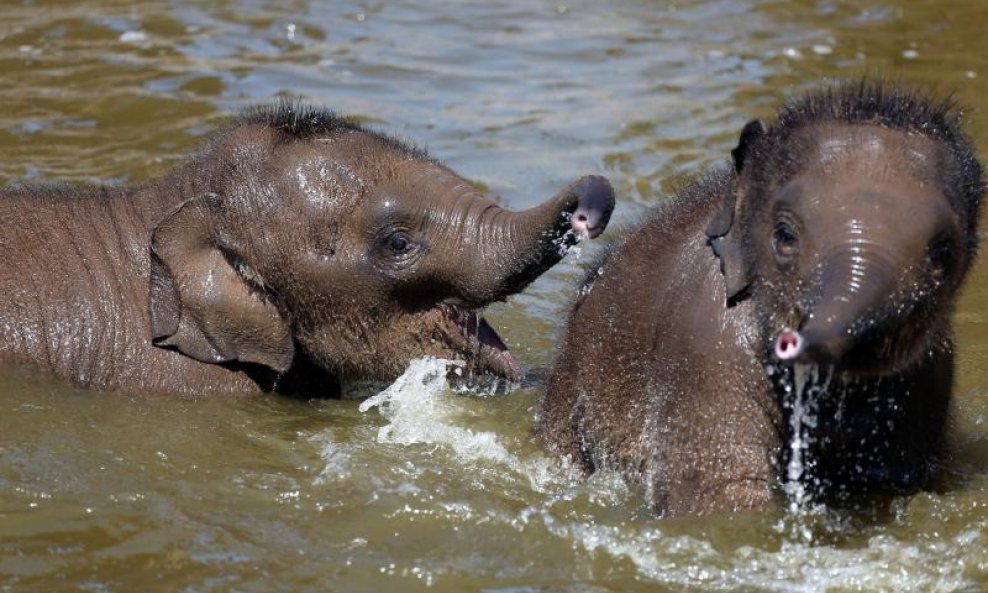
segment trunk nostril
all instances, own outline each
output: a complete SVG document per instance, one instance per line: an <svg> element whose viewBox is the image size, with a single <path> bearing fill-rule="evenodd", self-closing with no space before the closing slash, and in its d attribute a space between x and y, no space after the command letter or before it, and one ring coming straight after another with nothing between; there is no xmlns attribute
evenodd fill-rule
<svg viewBox="0 0 988 593"><path fill-rule="evenodd" d="M606 226L614 207L615 201L613 190L610 184L605 178L597 176L588 176L581 179L575 186L574 190L577 195L577 204L571 215L570 223L572 228L580 237L592 239L600 235Z"/></svg>
<svg viewBox="0 0 988 593"><path fill-rule="evenodd" d="M775 346L775 356L780 360L791 360L797 358L802 352L804 348L804 341L800 333L787 327L778 335Z"/></svg>

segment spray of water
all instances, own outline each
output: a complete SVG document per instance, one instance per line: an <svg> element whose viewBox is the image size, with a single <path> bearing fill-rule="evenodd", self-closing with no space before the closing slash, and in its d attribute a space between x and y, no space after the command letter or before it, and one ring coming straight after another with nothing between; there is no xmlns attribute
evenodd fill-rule
<svg viewBox="0 0 988 593"><path fill-rule="evenodd" d="M514 484L519 476L533 493L522 507L511 504L489 506L456 497L436 503L405 495L413 512L431 513L462 525L485 523L513 528L523 537L556 537L589 558L625 558L640 578L675 587L796 593L830 590L898 591L903 590L955 591L971 582L965 573L973 564L957 554L985 542L984 532L967 531L954 537L911 546L884 534L872 538L860 548L847 549L820 544L812 545L810 526L813 466L809 448L816 420L815 401L827 389L829 371L804 366L789 379L788 401L791 408L793 439L788 445L793 455L785 471L790 509L780 550L746 546L722 549L701 537L671 534L662 522L616 520L608 510L627 503L627 491L619 474L569 475L546 457L527 458L506 435L466 428L461 411L464 400L449 390L447 376L462 363L425 357L413 362L397 382L363 402L359 409L365 414L377 410L385 421L371 442L354 442L323 432L318 440L326 467L317 480L329 484L359 481L365 473L358 460L369 449L380 449L380 445L434 445L427 455L443 449L452 469L448 479L455 480L459 472L481 475L485 486ZM574 501L581 505L600 496L604 498L574 513ZM417 486L403 482L394 489L400 493ZM370 491L379 492L383 485L375 483L364 486Z"/></svg>
<svg viewBox="0 0 988 593"><path fill-rule="evenodd" d="M552 241L552 243L556 248L560 256L563 257L569 254L573 254L578 261L582 253L582 243L583 237L572 229L568 229L563 235ZM566 214L567 220L570 215Z"/></svg>
<svg viewBox="0 0 988 593"><path fill-rule="evenodd" d="M361 403L359 410L365 413L376 407L388 422L378 430L377 442L404 445L419 444L431 444L446 447L460 464L487 464L509 468L525 475L534 489L541 491L546 485L558 479L559 470L554 468L548 459L523 460L507 450L497 434L487 431L476 431L457 424L456 395L451 392L447 380L450 370L462 369L464 362L426 357L413 361L403 375L383 391Z"/></svg>
<svg viewBox="0 0 988 593"><path fill-rule="evenodd" d="M822 374L819 366L808 364L795 364L792 369L791 379L784 382L784 405L789 412L790 440L788 444L789 454L783 489L789 502L788 508L790 524L789 537L794 541L810 544L813 539L810 518L823 512L823 506L814 503L813 488L819 485L814 471L816 463L811 451L818 422L818 402L828 389L832 372L829 368Z"/></svg>

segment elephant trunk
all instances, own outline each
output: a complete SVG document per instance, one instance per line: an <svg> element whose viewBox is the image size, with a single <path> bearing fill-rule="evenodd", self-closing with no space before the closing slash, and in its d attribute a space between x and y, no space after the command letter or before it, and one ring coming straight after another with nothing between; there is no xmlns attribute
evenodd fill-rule
<svg viewBox="0 0 988 593"><path fill-rule="evenodd" d="M888 258L868 252L858 245L829 258L823 269L818 286L819 297L811 306L810 312L801 329L784 328L775 340L774 353L778 360L822 364L839 364L865 333L882 324L886 305L893 296L898 284L897 266Z"/></svg>
<svg viewBox="0 0 988 593"><path fill-rule="evenodd" d="M615 203L614 193L609 182L601 176L585 176L567 186L552 199L540 205L521 212L512 212L501 209L487 213L491 218L479 225L483 238L481 249L490 265L476 266L464 279L463 293L471 296L468 300L482 302L502 299L521 290L562 258L568 248L582 240L595 238L605 229Z"/></svg>

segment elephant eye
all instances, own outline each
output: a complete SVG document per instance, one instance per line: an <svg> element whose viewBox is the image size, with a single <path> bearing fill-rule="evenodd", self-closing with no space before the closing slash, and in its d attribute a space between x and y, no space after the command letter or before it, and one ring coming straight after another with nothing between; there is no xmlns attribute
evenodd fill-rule
<svg viewBox="0 0 988 593"><path fill-rule="evenodd" d="M399 231L392 234L388 239L388 247L394 252L400 254L408 251L413 247L413 242L411 238L407 233Z"/></svg>
<svg viewBox="0 0 988 593"><path fill-rule="evenodd" d="M793 257L799 252L798 240L794 229L787 221L781 220L776 223L773 234L773 248L777 256L781 259L785 260Z"/></svg>
<svg viewBox="0 0 988 593"><path fill-rule="evenodd" d="M953 247L952 242L948 239L940 239L933 244L930 248L927 255L929 263L933 272L937 277L941 277L946 274L951 264L953 257Z"/></svg>

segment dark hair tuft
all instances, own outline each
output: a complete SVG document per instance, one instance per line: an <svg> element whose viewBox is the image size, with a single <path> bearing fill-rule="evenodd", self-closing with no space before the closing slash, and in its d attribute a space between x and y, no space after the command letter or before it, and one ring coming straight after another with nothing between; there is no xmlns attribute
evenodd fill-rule
<svg viewBox="0 0 988 593"><path fill-rule="evenodd" d="M433 160L423 148L405 142L394 136L375 132L329 109L317 107L291 99L283 99L274 104L253 106L243 111L233 122L233 126L252 125L261 125L278 130L286 142L300 141L350 132L356 132L373 136L393 148L417 158Z"/></svg>
<svg viewBox="0 0 988 593"><path fill-rule="evenodd" d="M784 129L793 130L816 122L833 121L854 124L871 124L899 130L916 132L953 144L964 137L960 129L960 114L952 95L942 98L889 83L883 80L862 79L854 81L836 83L791 101L782 107L772 130Z"/></svg>
<svg viewBox="0 0 988 593"><path fill-rule="evenodd" d="M759 142L761 150L772 151L781 147L796 130L816 123L831 122L880 126L896 130L924 135L942 144L953 161L946 190L949 200L968 225L967 231L969 243L973 246L975 242L981 202L985 191L981 165L975 155L973 144L962 131L962 113L951 94L939 99L930 93L912 89L883 80L866 78L853 81L838 82L790 101L780 109L777 119L768 129L767 133Z"/></svg>

